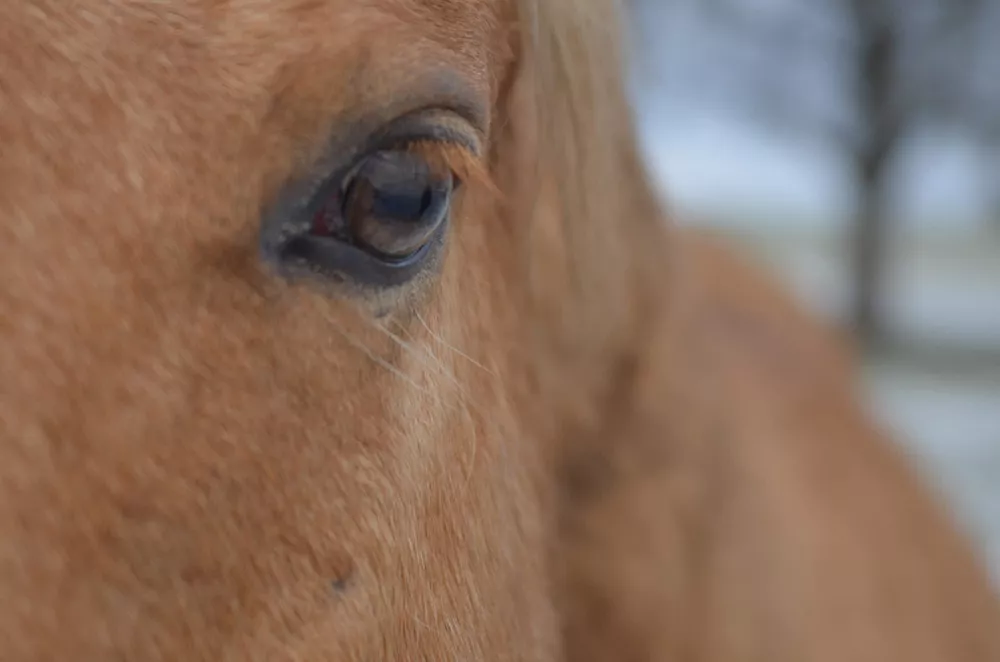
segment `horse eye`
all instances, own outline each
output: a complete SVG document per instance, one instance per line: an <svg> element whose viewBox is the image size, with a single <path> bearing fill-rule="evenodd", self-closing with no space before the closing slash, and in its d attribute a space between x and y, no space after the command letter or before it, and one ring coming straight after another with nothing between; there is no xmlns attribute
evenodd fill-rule
<svg viewBox="0 0 1000 662"><path fill-rule="evenodd" d="M261 237L262 255L272 257L283 274L290 277L318 275L366 295L378 288L402 287L421 274L440 267L453 199L462 182L449 164L449 156L463 157L480 153L477 138L462 120L441 111L403 117L368 139L369 149L360 159L340 167L325 160L316 167L327 174L321 179L292 181L263 218Z"/></svg>
<svg viewBox="0 0 1000 662"><path fill-rule="evenodd" d="M415 253L429 242L448 215L455 182L452 172L446 168L437 170L420 154L413 151L388 150L377 152L365 158L341 186L338 192L329 195L316 212L312 224L312 235L336 237L349 242L378 258L388 261L403 259Z"/></svg>

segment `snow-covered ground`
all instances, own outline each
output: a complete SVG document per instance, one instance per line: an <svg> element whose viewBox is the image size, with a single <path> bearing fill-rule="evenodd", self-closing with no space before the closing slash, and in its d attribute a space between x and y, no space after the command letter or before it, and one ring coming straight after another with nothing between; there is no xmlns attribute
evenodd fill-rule
<svg viewBox="0 0 1000 662"><path fill-rule="evenodd" d="M905 362L875 359L868 365L868 382L873 408L904 443L929 480L952 506L969 534L980 543L995 580L1000 584L1000 375L983 372L973 376L957 371L950 374L924 369Z"/></svg>

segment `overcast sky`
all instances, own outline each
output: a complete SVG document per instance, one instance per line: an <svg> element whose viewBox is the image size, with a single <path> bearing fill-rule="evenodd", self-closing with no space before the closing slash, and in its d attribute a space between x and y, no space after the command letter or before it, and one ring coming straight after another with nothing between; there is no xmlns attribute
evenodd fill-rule
<svg viewBox="0 0 1000 662"><path fill-rule="evenodd" d="M836 222L848 213L854 197L850 171L838 144L805 125L783 132L781 116L770 131L741 117L748 102L760 90L753 85L772 85L761 99L780 95L799 116L786 118L788 126L815 117L819 126L849 123L849 108L843 101L846 83L843 34L837 33L836 22L820 12L811 14L810 30L784 34L781 48L763 52L709 27L698 7L700 0L640 3L640 18L632 23L633 41L639 52L634 59L633 94L647 154L669 197L681 209L750 219L761 214L812 224ZM900 222L925 227L971 227L985 222L988 206L983 183L984 157L969 136L949 127L927 125L914 131L894 172L890 206ZM753 7L752 18L768 29L781 30L789 11L802 11L802 0L744 0ZM752 76L766 67L775 68L779 76Z"/></svg>

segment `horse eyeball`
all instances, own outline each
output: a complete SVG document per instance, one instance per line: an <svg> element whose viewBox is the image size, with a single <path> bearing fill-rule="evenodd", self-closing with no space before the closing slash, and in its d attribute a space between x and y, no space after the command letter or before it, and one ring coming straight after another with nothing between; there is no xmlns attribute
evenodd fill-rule
<svg viewBox="0 0 1000 662"><path fill-rule="evenodd" d="M447 168L437 170L419 153L412 151L393 150L377 152L366 158L347 185L343 198L342 214L352 240L362 247L380 256L397 259L409 256L428 243L447 216L455 183L453 175Z"/></svg>

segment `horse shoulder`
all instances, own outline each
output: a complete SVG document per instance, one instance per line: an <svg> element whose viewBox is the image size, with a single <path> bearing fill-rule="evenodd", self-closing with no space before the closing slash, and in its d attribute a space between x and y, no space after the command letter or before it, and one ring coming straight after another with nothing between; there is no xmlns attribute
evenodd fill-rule
<svg viewBox="0 0 1000 662"><path fill-rule="evenodd" d="M725 659L742 659L744 650L769 659L936 660L1000 660L1000 613L980 564L942 506L892 439L875 423L863 404L851 348L805 313L771 278L710 239L691 235L689 253L701 292L693 324L712 363L719 417L714 481L717 496L712 503L707 619L728 625L709 644Z"/></svg>
<svg viewBox="0 0 1000 662"><path fill-rule="evenodd" d="M565 508L559 563L567 578L568 626L572 660L850 660L878 662L949 660L1000 660L1000 612L978 561L903 455L871 419L860 400L851 348L805 312L771 278L708 235L687 231L677 235L683 311L663 317L649 347L636 360L636 376L627 401L606 431L601 462L576 460L584 466L603 467L597 480L577 481Z"/></svg>

